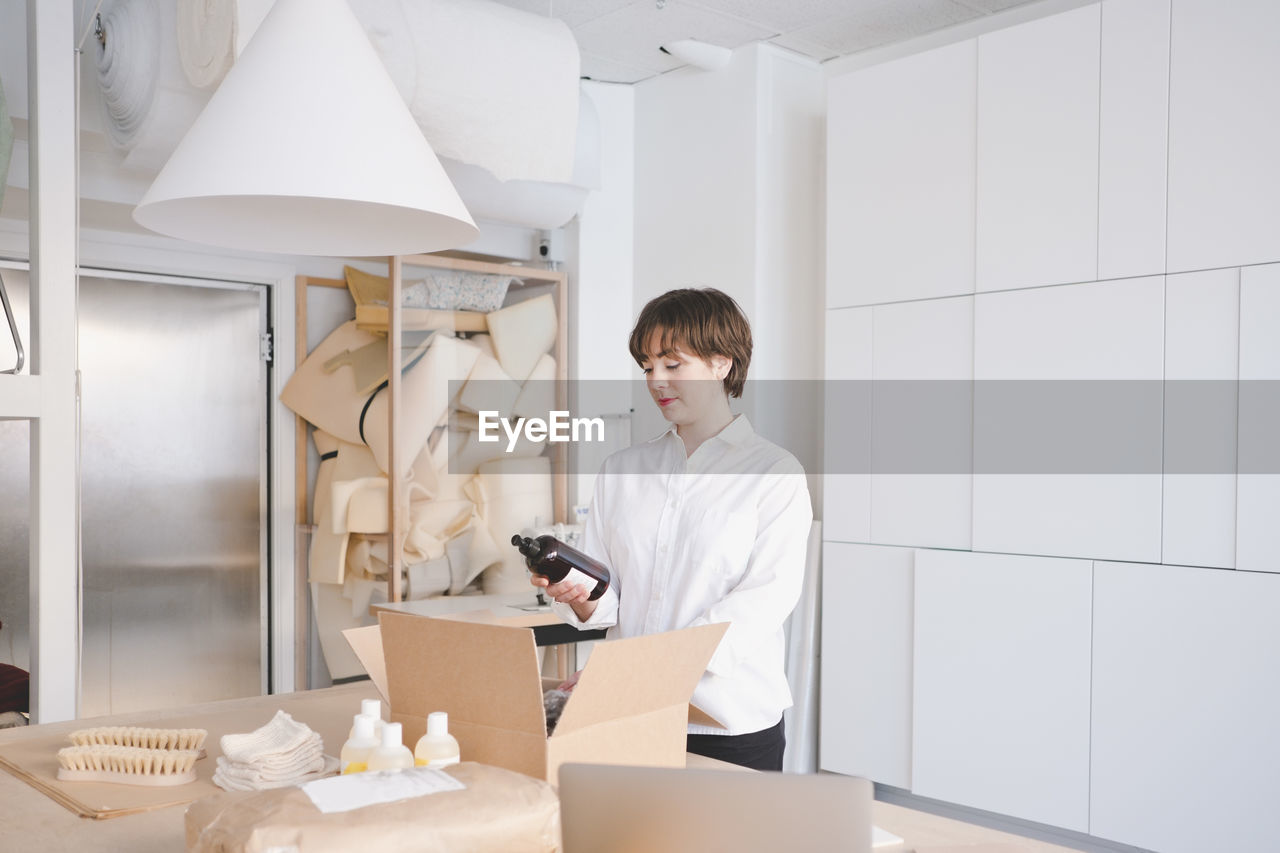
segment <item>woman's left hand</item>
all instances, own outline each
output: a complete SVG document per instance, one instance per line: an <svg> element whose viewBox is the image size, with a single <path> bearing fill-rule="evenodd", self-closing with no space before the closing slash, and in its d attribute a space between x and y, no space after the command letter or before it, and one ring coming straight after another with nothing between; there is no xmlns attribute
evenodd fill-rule
<svg viewBox="0 0 1280 853"><path fill-rule="evenodd" d="M537 587L545 587L547 595L559 603L566 604L572 608L579 619L584 621L589 618L594 612L598 602L590 600L591 589L587 585L565 582L551 583L544 575L532 574L531 583Z"/></svg>

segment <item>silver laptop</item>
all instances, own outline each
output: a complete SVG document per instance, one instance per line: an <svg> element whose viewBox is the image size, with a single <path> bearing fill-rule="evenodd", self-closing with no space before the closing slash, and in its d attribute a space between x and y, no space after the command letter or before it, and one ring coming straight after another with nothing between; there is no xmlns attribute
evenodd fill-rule
<svg viewBox="0 0 1280 853"><path fill-rule="evenodd" d="M780 773L568 764L559 769L563 853L823 853L870 853L872 834L872 784L866 779L828 774L798 775Z"/></svg>

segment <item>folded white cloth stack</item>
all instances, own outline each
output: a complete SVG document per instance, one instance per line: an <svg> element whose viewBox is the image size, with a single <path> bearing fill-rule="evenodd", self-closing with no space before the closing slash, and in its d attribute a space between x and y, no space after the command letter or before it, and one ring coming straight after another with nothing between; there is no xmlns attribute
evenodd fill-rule
<svg viewBox="0 0 1280 853"><path fill-rule="evenodd" d="M323 743L320 736L304 724L296 721L285 711L277 711L275 717L266 725L250 733L225 735L219 740L223 755L218 757L213 782L226 790L263 790L293 785L324 769Z"/></svg>

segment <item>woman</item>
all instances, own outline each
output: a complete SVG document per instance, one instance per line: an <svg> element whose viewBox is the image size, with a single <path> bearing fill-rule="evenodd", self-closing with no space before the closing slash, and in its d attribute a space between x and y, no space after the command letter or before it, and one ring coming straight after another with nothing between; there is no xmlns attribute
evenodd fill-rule
<svg viewBox="0 0 1280 853"><path fill-rule="evenodd" d="M745 417L731 413L728 398L741 396L752 349L750 326L737 304L719 290L671 290L646 304L630 337L630 352L645 373L647 390L672 428L657 438L609 456L598 477L582 550L610 567L613 580L605 596L590 602L589 588L534 575L532 582L555 600L555 611L571 624L585 629L611 626L610 637L636 636L713 623L729 623L729 628L694 692L692 702L724 725L726 729L689 725L688 751L758 769L781 770L785 741L781 714L792 702L784 671L785 645L783 624L800 596L812 512L803 469L791 454L757 435Z"/></svg>

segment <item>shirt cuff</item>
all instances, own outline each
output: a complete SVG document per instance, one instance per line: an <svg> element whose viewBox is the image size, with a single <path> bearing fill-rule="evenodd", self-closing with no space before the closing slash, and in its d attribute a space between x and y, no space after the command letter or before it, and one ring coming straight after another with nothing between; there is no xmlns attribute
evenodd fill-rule
<svg viewBox="0 0 1280 853"><path fill-rule="evenodd" d="M606 628L615 625L618 605L618 598L611 586L601 598L592 615L586 620L580 620L570 605L552 601L551 606L552 611L566 623L578 629Z"/></svg>

